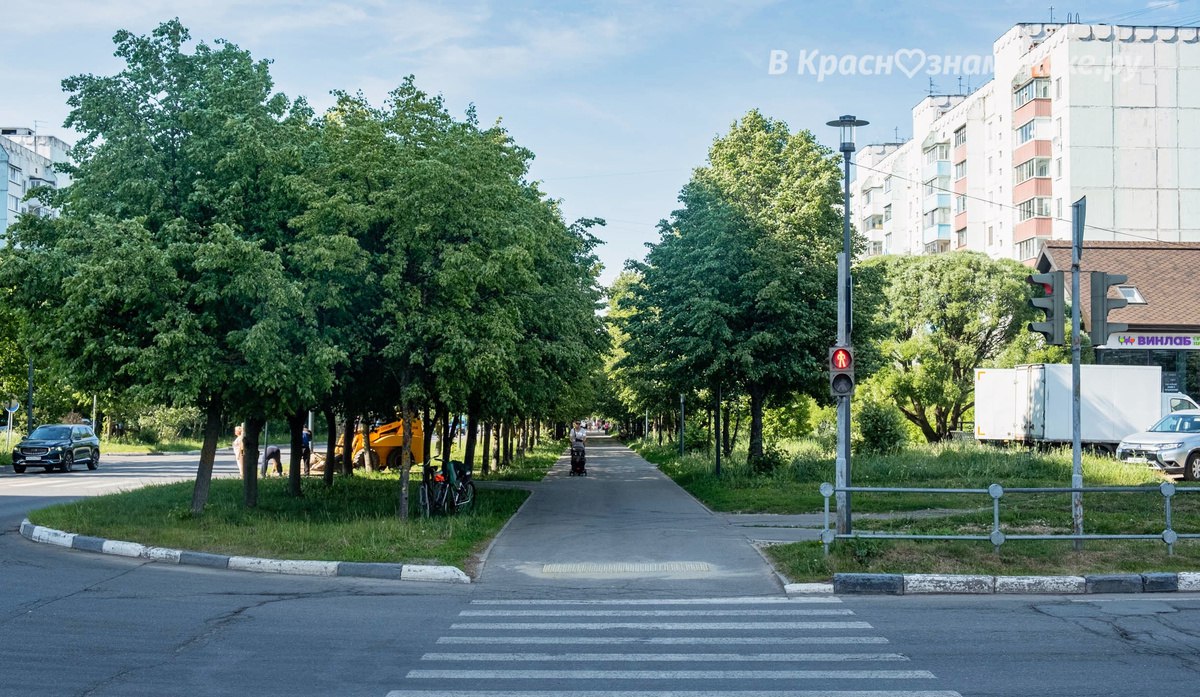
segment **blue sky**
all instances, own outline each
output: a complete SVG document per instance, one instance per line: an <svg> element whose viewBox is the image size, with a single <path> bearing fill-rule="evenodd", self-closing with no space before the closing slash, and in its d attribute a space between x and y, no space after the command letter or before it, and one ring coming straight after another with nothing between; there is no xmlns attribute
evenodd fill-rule
<svg viewBox="0 0 1200 697"><path fill-rule="evenodd" d="M500 118L515 138L537 155L532 174L562 204L568 219L597 215L610 223L600 233L606 283L656 238L655 225L675 207L677 194L694 167L703 163L710 142L753 107L836 146L836 132L824 123L849 112L872 122L859 133L859 144L911 137L910 108L930 89L928 74L827 75L822 81L799 66L802 52L835 58L901 54L895 66L912 68L913 52L942 56L987 56L994 40L1018 22L1049 21L1053 0L992 2L873 0L804 3L797 0L614 0L607 2L376 0L307 1L303 0L209 0L205 4L154 0L49 0L6 9L0 40L0 125L28 126L74 140L61 126L67 112L60 79L76 73L110 74L120 69L110 38L120 28L145 34L163 20L178 16L197 40L228 39L260 58L272 59L277 88L292 97L303 95L319 110L331 104L330 90L361 91L377 103L410 72L425 91L441 93L456 114L473 102L485 124ZM1054 6L1055 20L1079 10L1083 22L1174 25L1200 23L1200 0L1087 1L1086 7ZM933 88L940 93L959 90L958 74L935 75ZM787 52L787 73L771 74L771 52ZM980 84L987 76L963 76L963 87Z"/></svg>

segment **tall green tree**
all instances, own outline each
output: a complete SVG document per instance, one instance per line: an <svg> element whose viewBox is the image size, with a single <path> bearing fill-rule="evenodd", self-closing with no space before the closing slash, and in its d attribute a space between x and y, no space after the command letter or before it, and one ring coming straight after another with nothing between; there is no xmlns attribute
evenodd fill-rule
<svg viewBox="0 0 1200 697"><path fill-rule="evenodd" d="M83 135L73 150L72 185L53 196L63 216L50 220L23 220L14 232L8 280L20 293L29 312L45 312L59 332L31 340L62 366L81 389L126 391L148 402L196 406L205 413L205 431L192 507L198 513L206 502L217 439L223 416L248 419L247 460L257 457L257 427L268 415L288 413L290 404L314 401L329 389L337 349L321 340L300 284L289 271L282 254L298 204L285 183L295 170L287 158L309 111L274 92L267 63L228 43L197 44L188 52L189 32L175 19L141 37L122 30L113 39L125 67L113 76L78 75L63 81L71 111L66 123ZM246 505L257 503L255 468L247 467Z"/></svg>
<svg viewBox="0 0 1200 697"><path fill-rule="evenodd" d="M1029 269L1013 260L993 260L977 252L957 252L926 256L889 256L870 261L867 266L883 271L887 302L879 305L877 321L888 330L880 345L882 362L868 389L896 405L908 420L917 426L930 443L946 439L973 405L974 369L992 364L1023 331L1034 312L1027 303L1033 289L1024 281Z"/></svg>

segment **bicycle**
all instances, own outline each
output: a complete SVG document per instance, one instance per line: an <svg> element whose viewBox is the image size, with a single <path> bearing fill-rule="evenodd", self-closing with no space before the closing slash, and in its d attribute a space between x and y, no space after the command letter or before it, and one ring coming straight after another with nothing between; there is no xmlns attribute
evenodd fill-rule
<svg viewBox="0 0 1200 697"><path fill-rule="evenodd" d="M452 514L461 511L469 510L475 502L476 490L471 471L463 462L451 460L449 468L444 464L439 468L428 462L423 465L423 475L419 493L419 502L423 515L427 517L436 513Z"/></svg>

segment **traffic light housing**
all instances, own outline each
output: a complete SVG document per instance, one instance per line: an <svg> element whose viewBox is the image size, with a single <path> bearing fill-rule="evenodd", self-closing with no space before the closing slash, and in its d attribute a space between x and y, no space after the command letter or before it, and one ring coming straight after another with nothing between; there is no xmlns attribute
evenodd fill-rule
<svg viewBox="0 0 1200 697"><path fill-rule="evenodd" d="M1055 271L1046 273L1029 275L1026 279L1027 283L1044 288L1044 296L1029 299L1030 306L1045 312L1045 321L1028 323L1029 330L1043 334L1048 345L1065 345L1065 332L1064 271Z"/></svg>
<svg viewBox="0 0 1200 697"><path fill-rule="evenodd" d="M1111 286L1125 284L1129 278L1125 275L1094 271L1091 274L1090 288L1091 292L1091 328L1090 335L1094 346L1102 346L1107 344L1109 336L1114 333L1128 331L1128 325L1124 323L1114 323L1108 321L1108 311L1126 306L1128 302L1124 297L1114 298L1108 297L1108 291Z"/></svg>
<svg viewBox="0 0 1200 697"><path fill-rule="evenodd" d="M835 397L849 396L853 394L855 385L854 378L854 360L852 347L846 346L836 346L829 349L830 384L831 395Z"/></svg>

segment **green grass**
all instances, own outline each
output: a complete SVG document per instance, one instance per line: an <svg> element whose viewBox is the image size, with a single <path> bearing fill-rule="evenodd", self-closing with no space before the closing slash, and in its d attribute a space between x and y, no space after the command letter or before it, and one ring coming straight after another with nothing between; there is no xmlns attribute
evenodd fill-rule
<svg viewBox="0 0 1200 697"><path fill-rule="evenodd" d="M214 480L208 506L200 517L189 513L192 482L151 486L118 494L91 498L31 512L30 520L38 525L110 539L133 541L149 545L226 554L288 559L449 564L462 567L489 541L524 501L528 491L480 489L474 510L456 515L421 519L416 510L417 487L410 487L411 519L397 519L398 481L395 475L358 473L353 477L338 477L330 489L315 478L303 481L303 498L287 497L285 479L268 479L259 481L259 506L254 509L243 508L241 480L227 479Z"/></svg>
<svg viewBox="0 0 1200 697"><path fill-rule="evenodd" d="M1200 541L1182 540L1169 557L1164 544L1156 541L1089 541L1080 553L1067 541L1008 541L996 555L990 542L857 540L838 542L826 558L819 543L801 543L771 546L767 552L783 574L796 581L829 579L836 572L1042 574L1072 574L1123 571L1200 570ZM1000 449L969 442L913 446L893 455L856 454L852 459L851 481L855 486L984 489L994 482L1006 487L1066 487L1071 482L1071 454L1069 450L1039 452L1020 449ZM681 458L676 449L640 443L632 444L674 480L714 510L729 512L809 513L822 511L821 482L834 482L834 457L812 440L784 444L791 461L769 473L752 473L738 452L716 477L712 457L694 453ZM1107 457L1085 454L1082 461L1086 486L1150 486L1150 493L1091 493L1084 496L1084 531L1091 534L1160 534L1165 526L1163 498L1156 490L1165 477L1143 466L1126 464ZM989 495L856 493L853 497L853 513L889 513L895 516L884 520L855 518L855 530L923 534L988 534L992 527L991 499ZM1007 534L1071 534L1071 494L1022 494L1009 492L1001 500L1001 529ZM1200 533L1200 494L1180 494L1173 498L1173 529L1181 533ZM903 515L920 511L947 511L941 515Z"/></svg>
<svg viewBox="0 0 1200 697"><path fill-rule="evenodd" d="M415 471L410 486L410 519L397 519L399 483L395 472L369 473L358 470L353 477L336 476L332 488L326 488L319 477L303 479L301 499L286 496L286 479L259 479L259 505L254 510L242 507L242 482L231 479L213 480L209 503L201 516L193 516L189 511L193 482L160 485L53 506L33 512L29 517L35 524L96 537L137 542L148 545L225 554L287 559L450 564L470 568L472 556L480 552L529 495L527 491L486 488L489 481L539 481L564 449L561 443L544 442L524 457L488 476L476 475L479 486L476 506L470 512L422 519L417 510L419 470Z"/></svg>
<svg viewBox="0 0 1200 697"><path fill-rule="evenodd" d="M108 454L150 454L200 451L203 444L202 440L184 440L151 445L101 440L101 452ZM218 448L230 448L231 441L218 442Z"/></svg>

